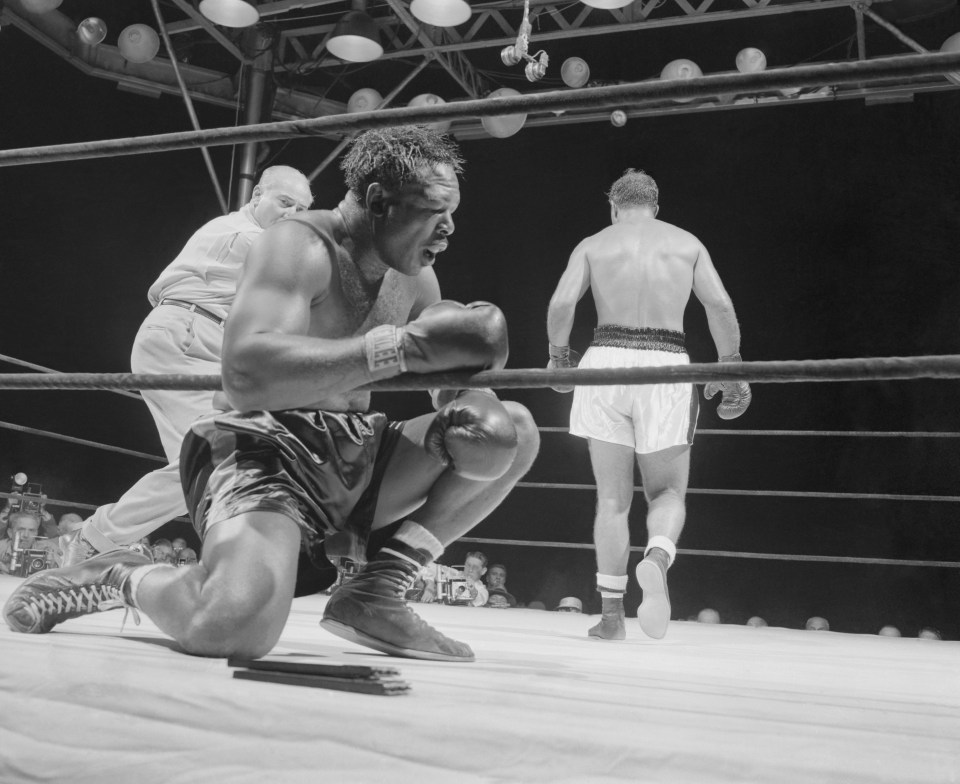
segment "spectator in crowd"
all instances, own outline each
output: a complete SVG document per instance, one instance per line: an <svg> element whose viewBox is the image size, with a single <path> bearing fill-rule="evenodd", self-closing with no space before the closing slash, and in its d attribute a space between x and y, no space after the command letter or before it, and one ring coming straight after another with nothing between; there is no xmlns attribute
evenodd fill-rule
<svg viewBox="0 0 960 784"><path fill-rule="evenodd" d="M825 618L818 616L813 616L808 618L805 624L805 629L815 631L829 631L830 627L829 622Z"/></svg>
<svg viewBox="0 0 960 784"><path fill-rule="evenodd" d="M768 626L767 622L762 617L758 616L753 616L747 620L746 625L751 627L760 628Z"/></svg>
<svg viewBox="0 0 960 784"><path fill-rule="evenodd" d="M517 599L506 588L507 569L504 565L498 563L490 566L487 571L486 580L489 596L486 606L500 608L517 607Z"/></svg>
<svg viewBox="0 0 960 784"><path fill-rule="evenodd" d="M527 609L546 611L546 606L544 602L539 600L534 600L527 605Z"/></svg>
<svg viewBox="0 0 960 784"><path fill-rule="evenodd" d="M878 634L879 636L896 637L902 637L900 630L896 626L892 625L885 625L879 630Z"/></svg>
<svg viewBox="0 0 960 784"><path fill-rule="evenodd" d="M67 512L61 515L57 524L57 532L55 537L49 540L52 546L54 562L57 567L62 566L64 554L61 537L79 529L82 525L83 519L79 514Z"/></svg>
<svg viewBox="0 0 960 784"><path fill-rule="evenodd" d="M172 547L175 554L179 554L182 550L186 548L187 546L186 540L182 537L175 537L171 543Z"/></svg>
<svg viewBox="0 0 960 784"><path fill-rule="evenodd" d="M172 544L169 539L161 538L155 541L152 546L152 556L155 563L162 564L176 564L176 559Z"/></svg>
<svg viewBox="0 0 960 784"><path fill-rule="evenodd" d="M48 551L48 563L53 564L55 560L55 548L49 540L37 538L40 528L40 517L30 512L16 511L9 514L7 527L6 536L0 540L0 573L9 574L13 572L12 560L15 546L19 542L19 549L39 549Z"/></svg>
<svg viewBox="0 0 960 784"><path fill-rule="evenodd" d="M454 568L435 563L427 566L419 573L424 582L424 589L419 602L432 602L442 597L438 582L444 582L450 586L450 595L447 597L451 603L480 607L486 605L490 594L481 579L486 572L487 556L480 551L467 553L462 571Z"/></svg>
<svg viewBox="0 0 960 784"><path fill-rule="evenodd" d="M57 535L62 536L72 532L82 527L83 519L78 513L67 512L60 516L57 526Z"/></svg>
<svg viewBox="0 0 960 784"><path fill-rule="evenodd" d="M179 566L190 565L198 563L198 557L196 551L189 547L185 547L176 553L176 565Z"/></svg>
<svg viewBox="0 0 960 784"><path fill-rule="evenodd" d="M37 535L44 538L58 537L57 522L51 513L47 510L45 505L47 496L45 494L40 496L40 506L38 518L40 522L40 528ZM14 497L7 497L3 508L0 512L0 531L7 528L10 515L14 506ZM19 509L19 511L25 511L32 514L32 510Z"/></svg>
<svg viewBox="0 0 960 784"><path fill-rule="evenodd" d="M555 609L557 612L574 613L582 613L582 603L580 599L576 597L564 597L559 603Z"/></svg>
<svg viewBox="0 0 960 784"><path fill-rule="evenodd" d="M942 640L942 635L940 631L933 627L923 627L918 634L918 638L921 639Z"/></svg>
<svg viewBox="0 0 960 784"><path fill-rule="evenodd" d="M39 536L45 539L56 539L59 535L58 526L58 522L45 506L41 506L40 511L40 525Z"/></svg>
<svg viewBox="0 0 960 784"><path fill-rule="evenodd" d="M719 613L715 610L711 608L703 608L698 614L696 619L699 623L712 624L721 624L721 619Z"/></svg>

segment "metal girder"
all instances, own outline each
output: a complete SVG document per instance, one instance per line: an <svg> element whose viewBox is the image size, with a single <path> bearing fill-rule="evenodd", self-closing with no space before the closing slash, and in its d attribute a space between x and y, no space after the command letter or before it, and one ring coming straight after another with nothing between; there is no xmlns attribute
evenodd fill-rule
<svg viewBox="0 0 960 784"><path fill-rule="evenodd" d="M536 17L539 24L536 35L537 42L654 30L693 24L728 21L854 7L859 0L802 0L798 2L776 2L772 0L742 0L746 8L735 11L709 11L710 0L705 0L695 7L684 0L668 0L683 12L673 16L651 18L654 9L662 7L659 0L637 1L625 9L604 11L588 8L585 14L579 4L561 6L554 3L539 3L536 8L542 13ZM385 51L378 60L402 58L431 52L436 55L506 46L515 42L517 25L509 23L503 15L502 6L487 8L474 6L475 21L463 36L448 32L445 41L420 41L421 45ZM285 29L284 37L290 39L306 36L327 35L333 28L334 24ZM342 64L338 59L325 56L310 64L315 67L330 67ZM389 18L379 17L377 22L386 33L392 24ZM390 6L400 5L399 0L387 0Z"/></svg>
<svg viewBox="0 0 960 784"><path fill-rule="evenodd" d="M120 88L156 97L162 94L182 96L175 72L169 59L159 56L146 63L131 63L124 58L117 47L105 44L92 47L82 44L77 37L74 22L62 13L53 11L42 14L30 14L24 11L17 0L9 0L0 13L0 22L11 24L87 75L116 82ZM191 99L234 110L238 100L235 74L225 73L180 62L178 67ZM282 88L277 90L273 114L276 119L296 119L339 114L345 112L345 104L293 89Z"/></svg>
<svg viewBox="0 0 960 784"><path fill-rule="evenodd" d="M394 12L406 28L410 30L425 49L424 53L433 57L461 87L469 98L481 98L485 91L481 79L473 67L460 52L455 50L441 51L438 46L445 32L422 23L414 17L400 0L386 0L388 5Z"/></svg>

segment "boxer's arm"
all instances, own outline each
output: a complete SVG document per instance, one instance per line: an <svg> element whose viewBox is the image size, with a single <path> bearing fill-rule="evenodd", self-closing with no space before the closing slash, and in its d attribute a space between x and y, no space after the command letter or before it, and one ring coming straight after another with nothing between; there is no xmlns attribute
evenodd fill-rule
<svg viewBox="0 0 960 784"><path fill-rule="evenodd" d="M309 405L326 395L348 391L367 382L369 378L362 336L333 340L308 336L312 306L328 295L334 261L330 249L306 226L297 222L280 221L257 237L248 254L235 301L226 325L223 347L223 376L224 390L231 405L240 410L278 410Z"/></svg>
<svg viewBox="0 0 960 784"><path fill-rule="evenodd" d="M547 328L549 344L556 346L568 346L570 334L574 323L576 306L589 287L589 268L587 260L586 240L575 248L568 261L567 266L550 300L547 317Z"/></svg>
<svg viewBox="0 0 960 784"><path fill-rule="evenodd" d="M736 355L740 348L740 329L732 301L725 288L706 248L701 243L694 267L693 284L693 292L705 309L709 330L716 346L719 357Z"/></svg>

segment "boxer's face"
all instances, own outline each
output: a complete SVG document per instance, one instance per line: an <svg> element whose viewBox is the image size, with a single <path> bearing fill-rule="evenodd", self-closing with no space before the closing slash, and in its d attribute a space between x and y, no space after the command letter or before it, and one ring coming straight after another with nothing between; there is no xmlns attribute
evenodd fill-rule
<svg viewBox="0 0 960 784"><path fill-rule="evenodd" d="M198 563L198 558L195 552L192 548L184 548L177 553L177 565L190 565Z"/></svg>
<svg viewBox="0 0 960 784"><path fill-rule="evenodd" d="M155 562L160 563L175 563L173 548L168 544L163 543L161 544L154 545L152 549Z"/></svg>
<svg viewBox="0 0 960 784"><path fill-rule="evenodd" d="M460 194L458 177L450 165L440 165L430 168L424 168L420 181L408 183L397 191L387 191L376 183L370 186L367 197L367 206L373 218L372 229L374 246L381 260L390 267L405 275L417 275L423 268L434 264L438 255L447 248L447 239L455 230L453 214L459 206Z"/></svg>
<svg viewBox="0 0 960 784"><path fill-rule="evenodd" d="M481 560L474 557L470 557L466 559L464 566L464 576L469 580L474 581L478 581L486 571Z"/></svg>
<svg viewBox="0 0 960 784"><path fill-rule="evenodd" d="M8 525L8 535L11 540L15 540L18 531L20 535L20 544L21 548L30 546L37 535L39 530L39 520L31 515L26 514L24 515L11 515Z"/></svg>
<svg viewBox="0 0 960 784"><path fill-rule="evenodd" d="M254 189L252 201L254 217L261 228L267 228L283 218L308 209L312 201L309 185L305 178L291 176L279 177L271 183L270 187L265 189L260 184Z"/></svg>

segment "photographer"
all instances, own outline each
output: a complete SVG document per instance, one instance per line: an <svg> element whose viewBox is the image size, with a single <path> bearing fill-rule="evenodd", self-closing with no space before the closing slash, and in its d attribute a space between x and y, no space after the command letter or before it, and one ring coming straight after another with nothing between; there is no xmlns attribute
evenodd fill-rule
<svg viewBox="0 0 960 784"><path fill-rule="evenodd" d="M9 516L6 537L0 540L0 573L9 574L16 573L18 566L15 556L17 550L44 551L46 555L46 565L53 563L55 551L54 546L50 541L36 538L40 527L40 519L36 514L22 511L13 511Z"/></svg>

